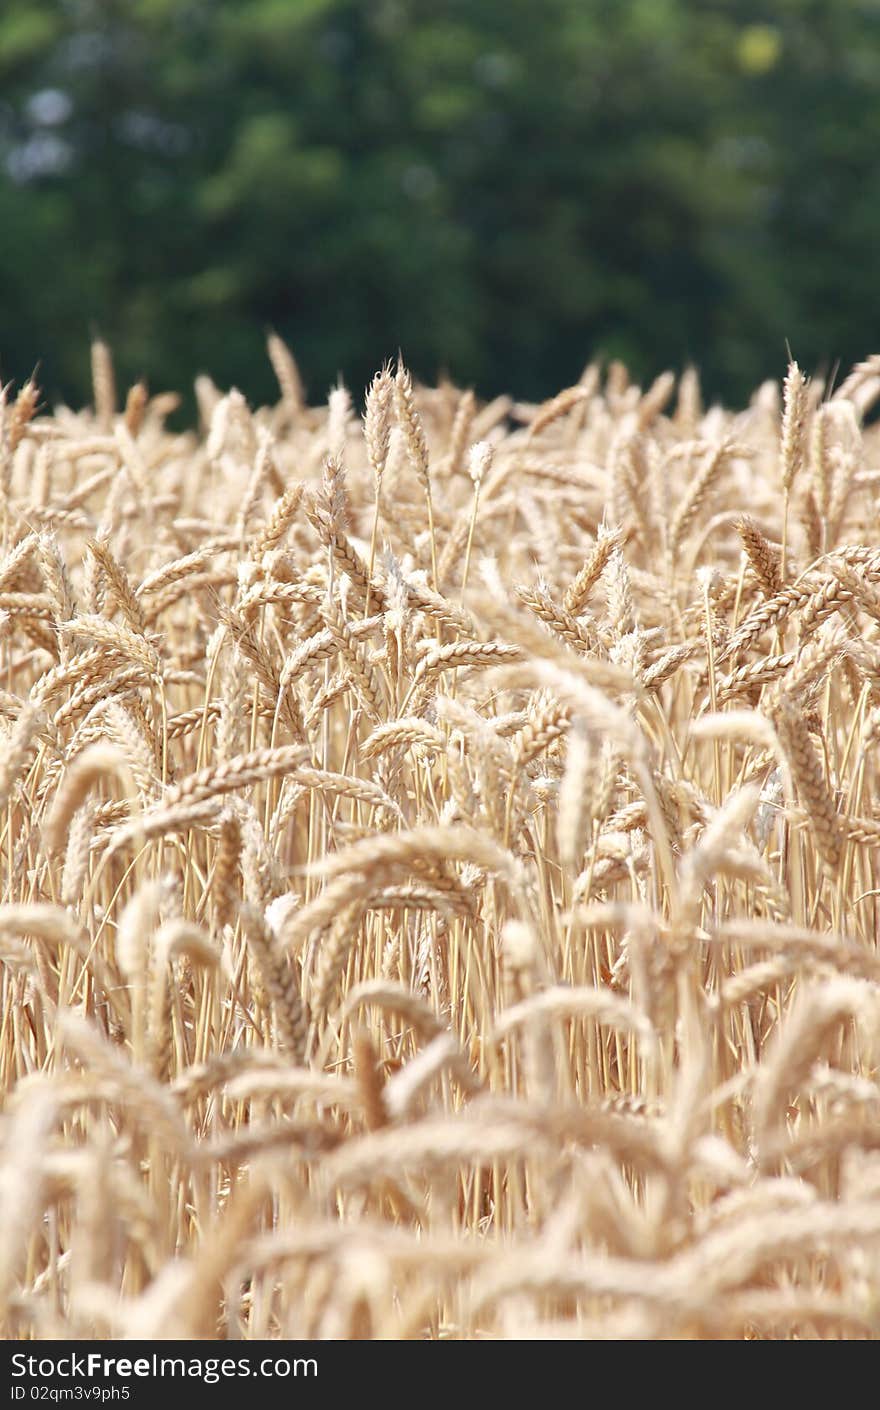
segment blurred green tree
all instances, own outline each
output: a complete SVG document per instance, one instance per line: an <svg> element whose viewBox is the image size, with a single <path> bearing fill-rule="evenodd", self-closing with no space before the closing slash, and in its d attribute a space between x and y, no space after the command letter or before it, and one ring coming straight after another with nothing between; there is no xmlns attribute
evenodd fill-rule
<svg viewBox="0 0 880 1410"><path fill-rule="evenodd" d="M146 374L152 386L185 385L202 369L258 398L272 390L263 337L272 325L291 343L317 396L341 373L356 390L398 345L418 372L537 398L572 380L595 352L624 357L641 377L692 360L702 365L710 389L734 397L782 367L786 337L804 364L860 357L872 347L873 235L880 216L879 0L777 0L773 6L737 0L266 0L6 0L0 18L0 375L22 379L39 359L44 387L74 400L87 395L86 339L96 327L112 342L123 378Z"/></svg>

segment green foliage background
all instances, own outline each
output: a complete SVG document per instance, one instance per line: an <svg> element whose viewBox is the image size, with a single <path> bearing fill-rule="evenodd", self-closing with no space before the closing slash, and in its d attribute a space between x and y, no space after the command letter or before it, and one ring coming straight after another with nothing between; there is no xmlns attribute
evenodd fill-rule
<svg viewBox="0 0 880 1410"><path fill-rule="evenodd" d="M293 346L316 396L340 373L356 389L397 345L424 377L442 370L487 394L506 388L537 398L572 380L594 352L624 357L641 377L692 360L702 365L710 390L735 398L784 365L786 337L804 365L853 360L878 347L876 234L880 225L880 0L390 0L5 0L0 9L0 375L21 379L40 361L42 386L73 400L87 396L87 338L97 327L113 344L123 378L145 374L153 387L184 386L202 369L258 398L273 385L263 350L266 326L274 326Z"/></svg>

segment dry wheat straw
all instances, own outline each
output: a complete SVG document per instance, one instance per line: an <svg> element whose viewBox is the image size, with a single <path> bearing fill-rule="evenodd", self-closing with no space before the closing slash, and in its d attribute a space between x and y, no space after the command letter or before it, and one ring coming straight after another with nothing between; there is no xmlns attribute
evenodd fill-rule
<svg viewBox="0 0 880 1410"><path fill-rule="evenodd" d="M372 379L360 422L343 385L310 407L294 357L274 332L267 340L282 399L265 408L198 378L199 433L166 428L174 400L134 385L119 412L110 349L93 345L93 408L44 412L34 382L0 396L0 654L0 1180L7 1216L0 1244L0 1332L12 1340L195 1337L213 1339L876 1339L880 1334L880 1175L878 1169L880 934L880 567L875 506L880 360L866 358L825 401L794 364L741 414L704 407L695 371L637 386L620 364L590 364L577 382L538 406L415 382L401 360Z"/></svg>

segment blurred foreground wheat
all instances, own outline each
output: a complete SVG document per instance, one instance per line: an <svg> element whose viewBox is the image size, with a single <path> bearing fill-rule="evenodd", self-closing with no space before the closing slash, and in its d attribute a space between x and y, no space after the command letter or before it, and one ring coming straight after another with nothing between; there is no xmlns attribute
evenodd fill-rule
<svg viewBox="0 0 880 1410"><path fill-rule="evenodd" d="M134 387L119 411L109 350L93 348L94 409L43 414L33 385L3 393L0 451L0 799L2 1026L0 1317L6 1338L874 1338L880 1330L880 955L877 951L880 823L880 433L864 422L880 392L880 358L859 365L835 390L791 368L738 415L703 407L694 372L637 389L620 366L596 368L542 407L414 386L403 366L376 375L360 418L345 388L309 407L292 355L270 338L281 401L259 410L199 379L200 435L165 428L175 398Z"/></svg>

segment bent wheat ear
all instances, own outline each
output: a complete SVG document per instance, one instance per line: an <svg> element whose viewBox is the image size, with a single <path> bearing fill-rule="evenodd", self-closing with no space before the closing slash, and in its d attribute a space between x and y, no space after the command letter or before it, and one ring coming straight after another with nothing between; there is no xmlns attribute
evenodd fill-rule
<svg viewBox="0 0 880 1410"><path fill-rule="evenodd" d="M271 1006L280 1040L294 1062L302 1063L308 1027L308 1013L301 997L294 967L288 956L281 952L274 934L264 919L253 906L244 905L240 912L244 931L257 965L262 983Z"/></svg>
<svg viewBox="0 0 880 1410"><path fill-rule="evenodd" d="M820 855L829 868L835 870L840 862L843 838L839 816L818 758L803 724L803 720L787 701L783 701L776 712L774 720L799 796L808 815L811 829Z"/></svg>
<svg viewBox="0 0 880 1410"><path fill-rule="evenodd" d="M110 777L120 782L128 798L134 800L137 796L137 789L131 769L124 754L118 747L108 744L96 744L88 747L78 755L66 773L56 796L44 830L47 847L53 850L64 844L67 826L91 787L102 778Z"/></svg>
<svg viewBox="0 0 880 1410"><path fill-rule="evenodd" d="M267 343L268 353L282 393L285 407L291 419L295 419L303 409L305 400L303 384L297 363L291 351L280 337L275 332L268 334Z"/></svg>

